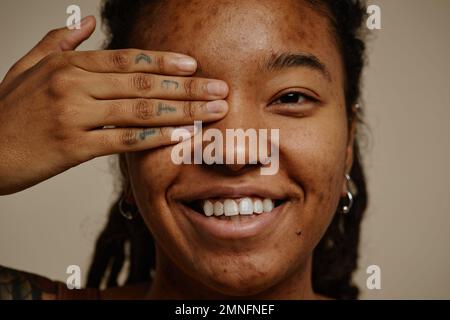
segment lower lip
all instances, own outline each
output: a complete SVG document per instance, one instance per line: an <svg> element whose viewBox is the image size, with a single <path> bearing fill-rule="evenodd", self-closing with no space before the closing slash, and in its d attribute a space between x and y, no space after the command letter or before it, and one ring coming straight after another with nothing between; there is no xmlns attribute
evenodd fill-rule
<svg viewBox="0 0 450 320"><path fill-rule="evenodd" d="M270 231L278 225L276 221L281 215L288 202L285 202L273 209L270 213L254 214L246 216L241 216L240 220L233 221L232 219L228 219L224 220L213 217L208 217L195 211L184 205L180 204L182 211L187 217L198 232L217 239L234 239L253 238Z"/></svg>

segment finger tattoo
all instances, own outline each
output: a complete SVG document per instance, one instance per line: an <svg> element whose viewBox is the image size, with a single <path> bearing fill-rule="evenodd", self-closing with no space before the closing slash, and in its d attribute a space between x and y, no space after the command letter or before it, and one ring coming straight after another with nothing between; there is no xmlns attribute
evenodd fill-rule
<svg viewBox="0 0 450 320"><path fill-rule="evenodd" d="M141 62L139 61L144 61L148 63L149 64L153 63L152 62L152 58L147 55L143 53L141 53L137 55L135 59L135 64L139 64Z"/></svg>
<svg viewBox="0 0 450 320"><path fill-rule="evenodd" d="M169 80L163 80L161 84L161 87L167 89L171 89L169 88L173 85L177 90L179 87L179 83L175 81Z"/></svg>

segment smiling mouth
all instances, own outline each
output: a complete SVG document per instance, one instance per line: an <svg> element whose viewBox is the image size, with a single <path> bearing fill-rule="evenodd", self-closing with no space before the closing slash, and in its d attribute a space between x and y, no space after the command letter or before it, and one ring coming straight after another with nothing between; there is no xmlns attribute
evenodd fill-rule
<svg viewBox="0 0 450 320"><path fill-rule="evenodd" d="M187 188L172 197L182 217L186 218L190 225L191 230L195 231L202 239L206 239L210 246L214 243L221 246L228 246L228 240L236 239L252 239L248 245L266 237L280 228L286 221L287 212L291 211L292 203L296 201L296 194L292 192L286 192L275 188L267 188L268 184L259 182L252 184L226 185L201 185L197 188Z"/></svg>
<svg viewBox="0 0 450 320"><path fill-rule="evenodd" d="M218 198L200 199L182 203L195 212L203 216L223 220L240 220L246 218L254 218L260 215L270 214L276 208L284 204L288 200L284 199L275 199L256 197L243 197L239 198Z"/></svg>

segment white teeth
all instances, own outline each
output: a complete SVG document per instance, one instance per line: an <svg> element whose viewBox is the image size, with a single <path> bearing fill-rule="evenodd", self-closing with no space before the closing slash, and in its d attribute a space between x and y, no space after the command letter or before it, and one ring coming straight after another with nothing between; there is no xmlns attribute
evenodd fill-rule
<svg viewBox="0 0 450 320"><path fill-rule="evenodd" d="M212 200L205 200L203 203L203 209L204 213L207 217L216 216L220 216L224 215L229 217L233 216L242 215L248 215L266 213L270 213L274 208L274 201L268 198L264 199L256 198L244 197L246 198L236 199Z"/></svg>
<svg viewBox="0 0 450 320"><path fill-rule="evenodd" d="M253 209L255 213L260 214L262 213L264 209L263 208L263 203L261 199L256 199L254 202L254 209Z"/></svg>
<svg viewBox="0 0 450 320"><path fill-rule="evenodd" d="M204 213L208 217L213 215L214 213L214 207L212 202L208 200L207 199L204 203L203 207Z"/></svg>
<svg viewBox="0 0 450 320"><path fill-rule="evenodd" d="M233 200L228 199L224 201L224 212L225 216L234 216L239 214L239 208L237 203Z"/></svg>
<svg viewBox="0 0 450 320"><path fill-rule="evenodd" d="M220 216L224 214L224 206L221 201L216 201L214 204L214 215L216 216Z"/></svg>
<svg viewBox="0 0 450 320"><path fill-rule="evenodd" d="M239 213L242 215L251 215L253 212L253 201L249 198L243 198L239 203Z"/></svg>
<svg viewBox="0 0 450 320"><path fill-rule="evenodd" d="M273 210L274 206L273 201L270 199L264 199L263 202L263 211L267 213L267 212L271 212Z"/></svg>

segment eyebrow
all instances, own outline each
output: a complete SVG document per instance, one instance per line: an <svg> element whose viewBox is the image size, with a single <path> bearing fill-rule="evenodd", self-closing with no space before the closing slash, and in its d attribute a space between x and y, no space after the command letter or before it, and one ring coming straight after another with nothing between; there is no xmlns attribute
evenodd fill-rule
<svg viewBox="0 0 450 320"><path fill-rule="evenodd" d="M301 67L306 67L319 72L329 81L331 81L330 71L326 68L325 64L320 61L317 57L311 54L307 53L297 53L286 52L276 55L274 55L268 59L262 64L258 65L261 72L268 72L279 71L284 68Z"/></svg>

